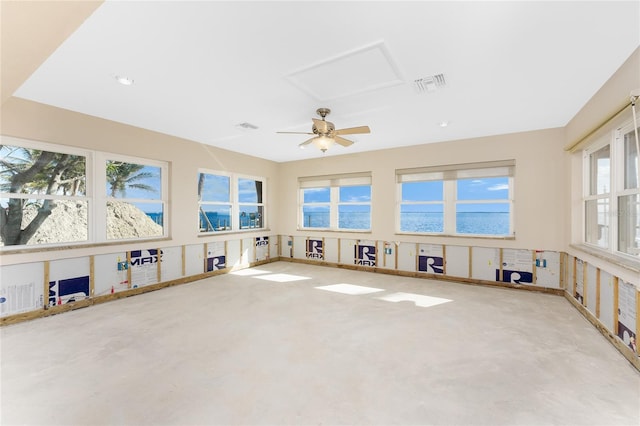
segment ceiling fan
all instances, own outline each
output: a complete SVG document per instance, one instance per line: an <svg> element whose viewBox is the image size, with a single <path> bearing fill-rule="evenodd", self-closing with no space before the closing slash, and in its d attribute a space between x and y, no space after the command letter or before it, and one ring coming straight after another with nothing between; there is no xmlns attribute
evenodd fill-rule
<svg viewBox="0 0 640 426"><path fill-rule="evenodd" d="M335 143L345 147L351 146L354 142L344 138L340 135L361 134L371 133L368 126L363 126L341 129L336 130L334 124L325 120L326 116L332 111L327 108L318 108L316 112L322 119L312 118L313 123L312 132L276 132L279 133L316 135L298 145L303 148L312 143L318 147L323 153Z"/></svg>

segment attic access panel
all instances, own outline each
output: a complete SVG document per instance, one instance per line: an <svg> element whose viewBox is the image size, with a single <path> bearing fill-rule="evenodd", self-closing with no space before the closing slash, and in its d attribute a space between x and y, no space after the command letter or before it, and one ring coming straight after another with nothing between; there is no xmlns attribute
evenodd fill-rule
<svg viewBox="0 0 640 426"><path fill-rule="evenodd" d="M287 78L293 85L319 101L333 100L353 95L399 85L404 83L397 66L393 60L384 42L377 42L319 62L289 74Z"/></svg>

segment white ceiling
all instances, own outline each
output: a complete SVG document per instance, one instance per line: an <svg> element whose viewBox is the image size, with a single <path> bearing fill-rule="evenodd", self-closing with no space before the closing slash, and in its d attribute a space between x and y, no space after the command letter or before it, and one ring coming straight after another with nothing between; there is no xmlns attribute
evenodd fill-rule
<svg viewBox="0 0 640 426"><path fill-rule="evenodd" d="M145 1L107 1L16 91L15 96L280 162L285 161L564 126L640 44L640 1L560 2L425 2L301 1L297 2ZM309 132L318 107L331 107L330 120L339 128L369 125L372 134L346 136L357 143L348 148L334 146L324 155L312 146L301 151L296 146L308 138L304 135L276 134L276 130ZM444 73L446 86L427 93L417 93L413 80ZM115 81L116 74L134 79L134 85L124 86ZM243 130L236 126L243 121L260 127L256 130ZM438 124L446 120L451 124L444 128Z"/></svg>

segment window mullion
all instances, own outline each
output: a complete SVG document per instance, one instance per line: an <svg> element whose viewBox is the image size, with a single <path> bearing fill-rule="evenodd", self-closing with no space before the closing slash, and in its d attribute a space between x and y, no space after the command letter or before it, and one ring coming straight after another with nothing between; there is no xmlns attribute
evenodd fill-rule
<svg viewBox="0 0 640 426"><path fill-rule="evenodd" d="M338 229L338 225L339 221L338 222L339 191L339 187L333 185L330 189L330 229Z"/></svg>
<svg viewBox="0 0 640 426"><path fill-rule="evenodd" d="M106 156L96 153L89 162L91 171L87 173L87 180L92 180L92 182L87 182L87 191L91 191L89 198L89 217L93 219L91 224L89 224L89 235L93 234L94 241L103 242L107 241L107 201Z"/></svg>
<svg viewBox="0 0 640 426"><path fill-rule="evenodd" d="M444 233L452 235L456 233L456 180L444 180L444 191L443 195L444 201Z"/></svg>

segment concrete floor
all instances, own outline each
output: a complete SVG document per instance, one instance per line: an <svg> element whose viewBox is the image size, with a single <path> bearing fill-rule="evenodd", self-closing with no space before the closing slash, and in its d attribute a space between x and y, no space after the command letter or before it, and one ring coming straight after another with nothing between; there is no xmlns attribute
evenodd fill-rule
<svg viewBox="0 0 640 426"><path fill-rule="evenodd" d="M256 275L225 275L1 329L1 424L76 425L191 425L317 424L532 425L638 425L640 421L640 374L562 297L528 292L417 279L282 262L278 262L243 271L264 272ZM368 294L346 294L314 288L342 283L382 289ZM416 303L386 301L407 298L412 294L425 296Z"/></svg>

